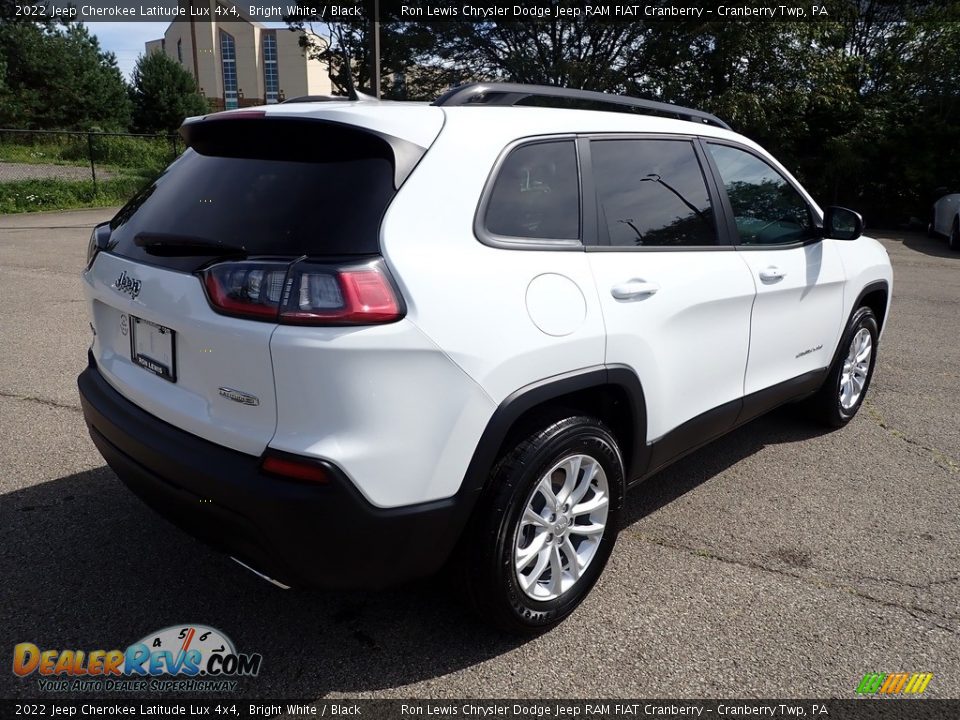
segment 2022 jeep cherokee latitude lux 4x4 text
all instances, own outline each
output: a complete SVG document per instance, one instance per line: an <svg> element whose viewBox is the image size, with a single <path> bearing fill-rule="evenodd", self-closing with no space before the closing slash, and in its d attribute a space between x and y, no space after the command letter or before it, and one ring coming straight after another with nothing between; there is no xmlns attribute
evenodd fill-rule
<svg viewBox="0 0 960 720"><path fill-rule="evenodd" d="M430 105L365 101L297 102L188 119L182 130L190 149L91 237L85 282L94 332L88 367L78 378L84 413L93 441L120 478L153 508L277 584L375 588L451 566L484 616L512 630L541 629L561 621L588 593L611 554L627 489L684 454L785 401L803 400L818 419L839 428L857 413L869 384L891 291L892 271L884 248L862 235L860 216L839 207L822 210L775 159L714 117L695 110L621 97L535 86L479 84L454 89ZM528 100L591 103L595 110L523 105Z"/></svg>

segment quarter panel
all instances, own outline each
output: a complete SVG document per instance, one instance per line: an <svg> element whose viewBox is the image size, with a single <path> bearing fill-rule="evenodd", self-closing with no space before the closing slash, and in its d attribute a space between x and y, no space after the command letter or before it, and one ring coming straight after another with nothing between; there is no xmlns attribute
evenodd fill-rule
<svg viewBox="0 0 960 720"><path fill-rule="evenodd" d="M538 380L574 370L604 363L604 325L585 254L578 246L546 250L506 249L484 245L475 237L473 223L484 185L501 151L516 138L516 130L507 116L480 108L468 110L474 119L499 118L482 126L467 122L449 123L401 190L388 211L381 230L381 247L408 305L408 320L421 329L497 403L518 389ZM564 318L548 312L550 288L567 288L556 304L568 313Z"/></svg>
<svg viewBox="0 0 960 720"><path fill-rule="evenodd" d="M279 450L329 460L341 468L369 502L380 507L394 507L445 498L457 493L477 442L496 406L488 396L407 320L387 325L353 328L279 326L271 339L270 350L277 380L277 429L269 447Z"/></svg>

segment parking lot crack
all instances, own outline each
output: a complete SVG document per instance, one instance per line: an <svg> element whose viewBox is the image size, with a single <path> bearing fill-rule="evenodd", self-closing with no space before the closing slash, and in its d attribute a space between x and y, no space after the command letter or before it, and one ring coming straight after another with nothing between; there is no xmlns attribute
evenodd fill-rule
<svg viewBox="0 0 960 720"><path fill-rule="evenodd" d="M864 601L899 610L906 613L918 621L925 623L936 629L955 635L960 634L957 627L942 623L960 623L960 616L948 615L935 610L917 605L881 598L851 585L833 581L820 577L814 577L763 564L752 560L733 558L721 554L709 549L687 545L648 535L638 532L630 532L631 536L645 542L666 548L734 566L781 576L793 579L814 587L839 591L856 597ZM960 580L960 576L934 581L926 585L908 586L923 590L935 585L941 585Z"/></svg>
<svg viewBox="0 0 960 720"><path fill-rule="evenodd" d="M911 583L901 579L888 577L866 576L858 576L859 580L896 585L903 588L907 588L919 590L926 590L936 586L950 584L960 581L960 576L956 576L932 581L925 583Z"/></svg>
<svg viewBox="0 0 960 720"><path fill-rule="evenodd" d="M6 391L0 390L0 397L12 399L17 401L28 402L32 402L56 408L63 409L78 413L82 412L80 406L63 403L48 399L38 397L19 394Z"/></svg>
<svg viewBox="0 0 960 720"><path fill-rule="evenodd" d="M878 426L892 436L908 444L917 448L932 459L934 463L953 474L960 473L960 462L938 448L932 447L907 435L902 431L890 425L880 411L871 402L864 402L864 408L870 417L876 422Z"/></svg>

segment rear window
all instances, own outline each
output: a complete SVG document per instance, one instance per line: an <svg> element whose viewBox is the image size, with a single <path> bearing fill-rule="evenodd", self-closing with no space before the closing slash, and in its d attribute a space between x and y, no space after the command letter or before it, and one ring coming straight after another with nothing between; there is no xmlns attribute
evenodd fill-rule
<svg viewBox="0 0 960 720"><path fill-rule="evenodd" d="M485 215L485 228L491 235L508 238L543 240L578 240L580 235L579 180L575 145L572 140L529 143L514 149L503 163L491 192Z"/></svg>
<svg viewBox="0 0 960 720"><path fill-rule="evenodd" d="M378 234L382 216L395 194L393 150L388 142L373 134L350 127L317 121L252 119L209 121L190 131L190 148L158 178L119 212L111 223L111 251L142 262L190 271L214 255L194 251L187 256L146 250L151 244L187 241L242 249L247 255L320 256L365 255L379 252Z"/></svg>

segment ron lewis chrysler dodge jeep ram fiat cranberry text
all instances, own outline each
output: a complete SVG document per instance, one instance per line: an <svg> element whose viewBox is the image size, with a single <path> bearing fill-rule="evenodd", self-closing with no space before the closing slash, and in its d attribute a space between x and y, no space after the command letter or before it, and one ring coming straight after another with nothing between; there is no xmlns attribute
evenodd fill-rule
<svg viewBox="0 0 960 720"><path fill-rule="evenodd" d="M181 129L190 149L92 236L84 281L95 336L78 386L92 439L120 479L160 513L280 586L379 587L447 567L461 574L469 596L487 618L514 630L545 628L562 620L589 592L613 549L626 491L670 462L780 404L800 399L824 423L839 428L857 413L869 385L891 292L891 264L880 243L863 236L860 216L841 207L822 210L787 171L761 148L704 112L630 98L536 86L477 84L453 89L432 104L310 99L189 119Z"/></svg>

